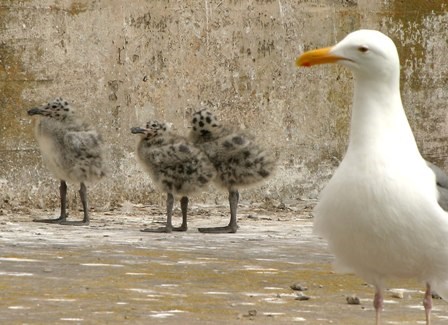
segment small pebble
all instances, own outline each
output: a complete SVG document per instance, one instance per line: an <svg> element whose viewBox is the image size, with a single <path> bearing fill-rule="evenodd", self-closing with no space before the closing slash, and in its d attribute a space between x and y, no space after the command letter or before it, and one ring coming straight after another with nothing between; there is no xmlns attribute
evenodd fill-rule
<svg viewBox="0 0 448 325"><path fill-rule="evenodd" d="M245 318L253 319L257 314L257 311L255 310L249 310L247 314L243 314L242 317ZM242 316L237 317L239 318Z"/></svg>
<svg viewBox="0 0 448 325"><path fill-rule="evenodd" d="M354 305L360 305L360 300L357 296L353 295L351 296L347 296L346 298L347 304Z"/></svg>
<svg viewBox="0 0 448 325"><path fill-rule="evenodd" d="M257 311L255 310L249 310L248 313L249 318L250 317L255 316L257 315Z"/></svg>
<svg viewBox="0 0 448 325"><path fill-rule="evenodd" d="M310 297L306 295L305 296L302 292L298 292L297 294L297 298L296 296L295 300L304 301L310 300Z"/></svg>
<svg viewBox="0 0 448 325"><path fill-rule="evenodd" d="M403 290L397 289L392 289L390 290L391 296L392 298L403 299L404 297L404 295Z"/></svg>
<svg viewBox="0 0 448 325"><path fill-rule="evenodd" d="M281 202L283 203L280 203L277 207L277 209L284 210L286 209L286 207L285 203Z"/></svg>
<svg viewBox="0 0 448 325"><path fill-rule="evenodd" d="M309 289L307 287L302 285L299 283L295 283L290 286L290 287L292 290L301 291L305 291Z"/></svg>
<svg viewBox="0 0 448 325"><path fill-rule="evenodd" d="M248 219L257 220L259 219L259 217L252 215L248 215L247 217Z"/></svg>
<svg viewBox="0 0 448 325"><path fill-rule="evenodd" d="M253 320L257 314L257 311L255 310L250 310L246 313L248 314L242 314L238 315L237 319L247 318L251 320Z"/></svg>

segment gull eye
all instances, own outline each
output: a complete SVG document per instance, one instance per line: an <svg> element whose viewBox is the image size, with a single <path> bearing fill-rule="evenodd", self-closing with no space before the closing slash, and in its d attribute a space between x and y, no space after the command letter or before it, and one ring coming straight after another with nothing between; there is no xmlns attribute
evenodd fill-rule
<svg viewBox="0 0 448 325"><path fill-rule="evenodd" d="M367 46L363 45L363 46L358 47L358 51L362 53L365 53L369 51L369 48Z"/></svg>

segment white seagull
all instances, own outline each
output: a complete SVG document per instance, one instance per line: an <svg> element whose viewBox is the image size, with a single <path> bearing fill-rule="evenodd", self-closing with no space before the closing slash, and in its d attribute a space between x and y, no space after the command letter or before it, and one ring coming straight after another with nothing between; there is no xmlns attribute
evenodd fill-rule
<svg viewBox="0 0 448 325"><path fill-rule="evenodd" d="M444 299L448 300L448 215L438 203L440 193L437 187L435 173L427 164L420 154L402 105L400 94L400 67L398 53L392 40L380 32L372 30L358 30L348 35L335 46L306 52L297 58L297 66L308 66L327 63L339 63L353 71L355 84L349 143L344 159L323 191L315 210L314 230L328 241L329 248L336 257L336 265L340 270L354 272L375 286L374 306L376 311L376 324L380 324L380 316L383 305L382 293L385 279L394 277L403 278L413 277L425 282L426 288L423 303L425 309L426 323L430 325L430 314L432 305L431 288L435 289Z"/></svg>

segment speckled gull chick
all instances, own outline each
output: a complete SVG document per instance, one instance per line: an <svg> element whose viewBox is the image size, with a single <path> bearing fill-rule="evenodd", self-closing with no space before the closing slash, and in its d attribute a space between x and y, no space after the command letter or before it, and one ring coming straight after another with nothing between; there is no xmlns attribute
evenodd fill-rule
<svg viewBox="0 0 448 325"><path fill-rule="evenodd" d="M86 184L96 182L105 176L105 169L103 157L103 148L101 136L78 116L72 106L62 98L58 98L45 105L28 110L28 115L37 116L37 122L35 126L35 135L40 147L44 163L48 168L60 181L60 191L61 213L58 219L39 219L33 221L37 222L56 223L67 225L89 225L89 216ZM79 192L83 208L84 217L81 222L67 220L66 202L67 186L66 182L81 183Z"/></svg>
<svg viewBox="0 0 448 325"><path fill-rule="evenodd" d="M276 164L276 160L272 152L267 151L255 142L253 138L241 130L227 127L221 124L213 113L206 109L203 109L193 114L192 119L192 128L190 134L190 138L199 148L205 152L214 165L218 173L213 183L229 191L230 217L230 221L228 225L223 227L199 228L199 232L210 233L234 233L238 230L237 219L237 209L239 198L239 189L252 186L265 180L272 174Z"/></svg>
<svg viewBox="0 0 448 325"><path fill-rule="evenodd" d="M307 52L298 57L296 64L302 66L338 62L352 71L355 83L349 143L345 156L330 181L322 192L315 210L315 232L328 240L329 249L336 255L336 265L342 271L353 271L375 286L374 306L376 311L376 323L380 325L380 317L383 304L383 288L385 279L393 277L413 277L427 283L423 302L426 316L426 323L430 325L431 297L431 288L435 288L444 299L448 299L448 215L438 203L440 193L437 186L435 173L427 164L420 154L402 105L400 93L400 67L398 53L392 40L382 33L372 30L359 30L350 34L335 46Z"/></svg>
<svg viewBox="0 0 448 325"><path fill-rule="evenodd" d="M135 127L130 130L134 134L140 134L141 136L137 149L137 156L140 163L151 177L157 187L161 190L167 193L167 221L165 227L154 229L148 228L141 231L148 232L160 232L183 231L187 231L187 213L189 200L188 196L204 188L216 176L216 172L212 164L204 153L193 145L185 138L171 132L168 124L155 121L151 121L147 123L146 128ZM175 196L181 196L180 201L181 205L182 219L182 223L180 227L173 227L172 222L172 214Z"/></svg>

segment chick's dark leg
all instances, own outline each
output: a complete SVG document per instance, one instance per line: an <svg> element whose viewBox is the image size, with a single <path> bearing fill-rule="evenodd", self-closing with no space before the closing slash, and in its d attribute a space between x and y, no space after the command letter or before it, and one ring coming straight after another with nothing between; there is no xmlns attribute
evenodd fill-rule
<svg viewBox="0 0 448 325"><path fill-rule="evenodd" d="M238 190L232 190L234 191L229 191L229 201L231 217L228 227L230 228L231 232L235 233L236 232L238 228L237 221L237 212L239 200L239 194Z"/></svg>
<svg viewBox="0 0 448 325"><path fill-rule="evenodd" d="M58 223L65 222L67 218L66 207L67 186L66 182L63 180L61 180L59 190L60 188L60 204L61 212L59 218L53 219L36 219L32 220L35 222L50 223Z"/></svg>
<svg viewBox="0 0 448 325"><path fill-rule="evenodd" d="M60 186L60 197L61 211L59 219L61 219L61 221L65 221L67 218L67 185L65 181L61 181Z"/></svg>
<svg viewBox="0 0 448 325"><path fill-rule="evenodd" d="M182 223L180 227L175 227L174 226L173 231L187 231L188 227L187 226L187 217L188 205L189 201L188 197L184 196L185 197L182 197L180 201L181 205L182 217Z"/></svg>
<svg viewBox="0 0 448 325"><path fill-rule="evenodd" d="M80 226L89 225L90 220L89 219L89 215L87 199L87 189L84 183L80 183L80 188L79 192L81 201L83 208L83 220L81 221L67 221L65 220L60 222L60 224L65 225L71 225Z"/></svg>
<svg viewBox="0 0 448 325"><path fill-rule="evenodd" d="M239 194L238 190L229 190L229 194L230 216L230 221L228 225L224 227L203 228L199 228L198 230L203 233L236 233L238 228L237 221L237 211L239 199Z"/></svg>
<svg viewBox="0 0 448 325"><path fill-rule="evenodd" d="M79 191L82 204L83 208L83 214L84 212L83 219L83 224L88 225L90 221L89 216L89 211L87 199L87 189L84 183L81 183L80 189Z"/></svg>
<svg viewBox="0 0 448 325"><path fill-rule="evenodd" d="M172 194L167 192L166 209L167 213L167 217L166 226L161 228L151 229L153 228L146 228L140 231L144 232L163 233L168 233L172 232L173 228L172 223L172 214L174 203L174 198Z"/></svg>

